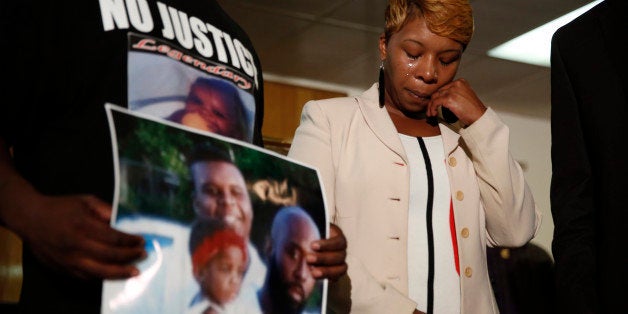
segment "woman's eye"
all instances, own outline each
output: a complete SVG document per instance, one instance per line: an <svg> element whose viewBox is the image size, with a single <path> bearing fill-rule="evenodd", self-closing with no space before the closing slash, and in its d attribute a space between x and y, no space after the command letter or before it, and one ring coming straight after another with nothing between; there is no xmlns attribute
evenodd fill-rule
<svg viewBox="0 0 628 314"><path fill-rule="evenodd" d="M459 57L456 57L452 58L442 59L440 60L441 64L445 65L449 65L457 61L458 59L459 61Z"/></svg>
<svg viewBox="0 0 628 314"><path fill-rule="evenodd" d="M420 57L419 56L419 55L412 54L408 52L406 52L407 57L414 60Z"/></svg>

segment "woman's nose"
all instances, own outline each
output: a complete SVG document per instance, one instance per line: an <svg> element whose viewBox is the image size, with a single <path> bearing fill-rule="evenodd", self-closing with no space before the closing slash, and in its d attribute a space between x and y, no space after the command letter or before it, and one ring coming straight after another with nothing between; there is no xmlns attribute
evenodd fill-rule
<svg viewBox="0 0 628 314"><path fill-rule="evenodd" d="M414 74L416 78L421 80L428 84L432 84L437 82L438 77L437 72L437 67L435 63L437 61L434 57L430 56L422 56L419 60L414 70L415 72Z"/></svg>

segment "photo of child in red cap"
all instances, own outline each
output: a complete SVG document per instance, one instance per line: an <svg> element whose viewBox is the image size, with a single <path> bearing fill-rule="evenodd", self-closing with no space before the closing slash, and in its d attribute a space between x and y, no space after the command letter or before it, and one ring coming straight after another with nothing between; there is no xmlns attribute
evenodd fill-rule
<svg viewBox="0 0 628 314"><path fill-rule="evenodd" d="M237 298L240 291L243 277L247 266L248 258L245 240L221 221L212 219L199 219L193 223L190 236L189 247L192 263L193 276L199 285L199 291L191 302L188 313L216 314L230 312L229 306L231 302Z"/></svg>

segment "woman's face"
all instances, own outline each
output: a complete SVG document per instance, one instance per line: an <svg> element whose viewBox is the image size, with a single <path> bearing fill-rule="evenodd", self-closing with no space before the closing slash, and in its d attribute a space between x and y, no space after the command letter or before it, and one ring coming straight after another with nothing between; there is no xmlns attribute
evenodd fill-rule
<svg viewBox="0 0 628 314"><path fill-rule="evenodd" d="M425 110L430 100L431 95L441 87L454 79L460 63L463 48L461 44L451 39L434 34L427 27L423 17L414 17L399 32L392 34L387 43L384 35L380 36L380 56L383 61L385 78L386 103L407 114L415 114Z"/></svg>

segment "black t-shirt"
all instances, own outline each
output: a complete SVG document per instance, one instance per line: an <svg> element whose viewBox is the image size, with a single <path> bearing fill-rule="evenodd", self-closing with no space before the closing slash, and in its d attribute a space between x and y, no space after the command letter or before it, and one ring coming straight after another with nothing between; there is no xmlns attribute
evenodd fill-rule
<svg viewBox="0 0 628 314"><path fill-rule="evenodd" d="M104 106L108 103L169 119L182 114L193 82L198 81L226 83L239 98L242 139L260 145L263 110L262 72L260 63L248 36L214 1L138 0L133 1L93 0L71 1L0 1L0 57L4 81L0 88L3 101L0 107L0 134L13 148L15 166L21 174L41 192L50 195L89 193L111 203L114 181L111 137ZM27 313L48 308L48 312L79 313L100 312L101 281L88 283L55 274L33 259L26 245L24 256L24 280L21 299Z"/></svg>

